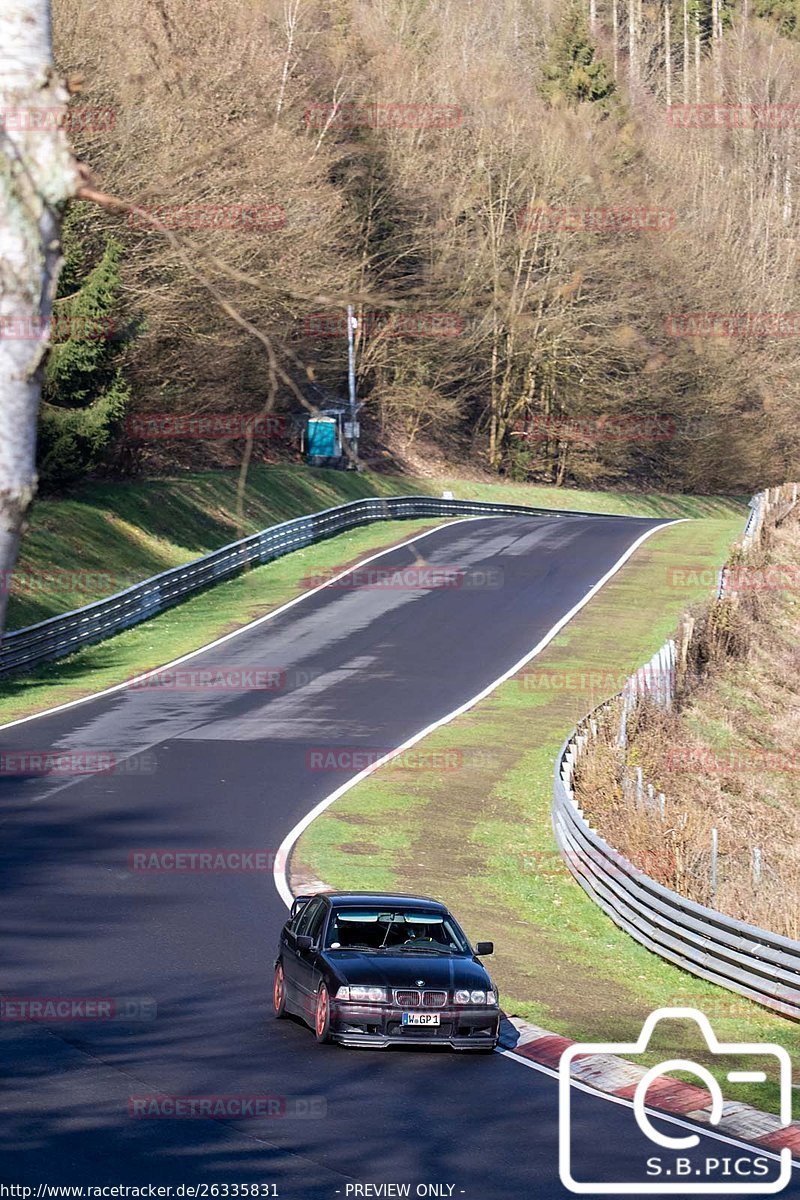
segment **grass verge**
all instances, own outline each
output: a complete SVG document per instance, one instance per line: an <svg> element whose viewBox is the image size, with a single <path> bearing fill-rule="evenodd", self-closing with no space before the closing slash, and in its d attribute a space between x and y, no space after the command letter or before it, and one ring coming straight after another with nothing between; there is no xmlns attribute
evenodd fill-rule
<svg viewBox="0 0 800 1200"><path fill-rule="evenodd" d="M477 707L419 744L419 761L431 763L433 752L464 752L450 772L388 765L338 800L303 835L295 853L298 870L338 888L394 889L438 895L452 906L474 938L494 937L497 949L492 966L506 1010L581 1041L634 1041L646 1015L658 1007L682 1004L706 1011L722 1041L773 1041L797 1051L795 1025L672 967L617 929L572 880L557 851L551 828L552 770L557 749L579 716L617 688L622 677L646 659L670 633L687 604L702 598L702 586L675 582L709 579L708 569L723 562L730 543L741 531L741 517L711 517L658 532L515 680L508 681ZM691 1057L706 1064L723 1083L728 1069L703 1051L684 1024L665 1031L645 1059L650 1066L666 1057ZM768 1084L743 1086L741 1098L761 1108L777 1111L775 1074ZM669 571L676 564L697 570Z"/></svg>
<svg viewBox="0 0 800 1200"><path fill-rule="evenodd" d="M294 466L254 466L249 474L243 529L236 524L236 471L214 471L123 483L87 483L68 498L37 500L10 588L8 629L20 628L95 600L280 521L369 495L438 494L447 487L462 499L497 500L556 508L672 516L722 515L736 511L738 502L728 498L599 493L504 483L476 483L457 480L426 480L368 472L358 473Z"/></svg>

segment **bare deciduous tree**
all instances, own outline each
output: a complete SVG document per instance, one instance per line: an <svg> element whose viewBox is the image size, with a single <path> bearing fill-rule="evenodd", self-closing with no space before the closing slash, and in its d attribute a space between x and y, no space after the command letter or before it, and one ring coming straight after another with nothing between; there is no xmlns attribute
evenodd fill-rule
<svg viewBox="0 0 800 1200"><path fill-rule="evenodd" d="M668 313L719 311L721 296L742 311L798 311L794 151L785 130L695 130L665 121L662 99L680 97L689 102L698 86L709 98L721 71L720 99L788 102L799 50L761 23L718 31L727 53L709 39L711 0L597 3L595 54L626 52L631 31L637 82L628 106L622 70L613 103L595 103L571 55L564 0L506 0L496 7L460 0L265 0L243 7L239 0L171 0L56 0L58 53L66 70L86 73L93 95L114 106L120 119L108 136L75 142L113 194L141 204L278 205L286 220L273 230L220 228L180 233L186 251L225 298L277 344L287 344L328 390L341 395L345 386L342 338L315 333L307 316L352 299L359 309L359 395L391 447L393 431L488 459L494 467L570 484L625 478L682 486L729 488L755 481L794 445L793 339L682 339L664 333ZM249 412L265 400L263 351L250 329L221 320L184 257L155 230L92 210L82 228L91 251L113 227L125 243L124 294L147 321L130 357L136 409ZM688 427L695 412L718 419L725 446L701 438L643 443L555 436L540 444L516 435L529 414L553 419L552 428L639 411L667 414ZM404 336L384 316L396 308L448 317L438 333ZM235 464L236 446L180 446L181 461L196 467ZM674 221L634 230L607 217L644 205L672 212ZM156 471L171 462L159 445L141 448L142 464ZM297 408L297 396L282 381L275 399L279 408ZM541 79L554 68L562 84L545 97ZM440 107L448 116L440 122L415 119Z"/></svg>
<svg viewBox="0 0 800 1200"><path fill-rule="evenodd" d="M69 93L56 75L52 56L49 0L5 0L0 9L0 106L5 118L0 130L0 583L0 634L4 623L9 575L16 561L25 518L36 488L35 457L36 423L40 400L43 364L47 349L47 331L61 261L59 236L62 208L79 187L81 176L62 124Z"/></svg>

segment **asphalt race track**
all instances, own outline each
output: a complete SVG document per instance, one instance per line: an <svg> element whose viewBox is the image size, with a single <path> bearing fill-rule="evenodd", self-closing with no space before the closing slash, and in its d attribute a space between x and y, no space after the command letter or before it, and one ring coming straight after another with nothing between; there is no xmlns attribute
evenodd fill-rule
<svg viewBox="0 0 800 1200"><path fill-rule="evenodd" d="M278 671L278 690L185 690L162 684L121 691L0 730L1 751L111 752L120 762L111 772L38 776L25 765L1 777L2 992L5 997L139 998L138 1019L71 1021L0 1020L4 1099L0 1146L0 1182L14 1184L274 1184L280 1197L314 1200L358 1195L354 1184L440 1185L439 1195L494 1200L567 1196L558 1178L557 1081L500 1054L473 1057L421 1050L371 1052L316 1045L309 1029L270 1017L273 952L286 911L269 871L162 873L132 869L130 855L143 850L276 849L298 820L347 779L347 772L312 770L310 753L325 747L390 749L475 695L523 657L654 522L594 517L473 519L453 524L381 557L374 566L413 566L418 551L429 563L468 572L459 587L374 588L363 577L316 591L289 610L192 659L184 668L222 667ZM582 1177L611 1181L631 1179L653 1148L636 1129L631 1110L574 1089L574 1117ZM208 1119L130 1117L130 1097L154 1095L279 1097L277 1117ZM741 1147L704 1137L694 1154L748 1159ZM501 941L502 929L469 932Z"/></svg>

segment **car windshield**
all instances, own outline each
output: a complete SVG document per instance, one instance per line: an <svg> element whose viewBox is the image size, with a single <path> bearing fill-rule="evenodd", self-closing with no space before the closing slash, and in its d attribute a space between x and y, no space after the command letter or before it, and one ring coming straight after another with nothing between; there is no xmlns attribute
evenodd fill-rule
<svg viewBox="0 0 800 1200"><path fill-rule="evenodd" d="M371 908L335 909L330 920L326 943L327 949L355 949L377 953L386 952L409 952L440 954L466 953L469 948L465 937L453 919L447 914L411 908L387 910L375 907Z"/></svg>

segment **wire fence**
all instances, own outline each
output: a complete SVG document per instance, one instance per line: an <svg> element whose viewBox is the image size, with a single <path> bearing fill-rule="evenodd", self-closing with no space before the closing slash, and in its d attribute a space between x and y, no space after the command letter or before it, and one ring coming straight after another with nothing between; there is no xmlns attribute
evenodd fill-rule
<svg viewBox="0 0 800 1200"><path fill-rule="evenodd" d="M769 489L755 495L750 502L750 511L740 543L742 552L746 553L760 539L766 519L771 516L775 524L780 524L797 505L798 495L798 484L795 483ZM730 579L732 568L727 564L721 569L717 594L718 599L735 594L735 588Z"/></svg>
<svg viewBox="0 0 800 1200"><path fill-rule="evenodd" d="M800 942L750 925L696 903L657 883L611 846L594 829L575 799L574 784L577 766L606 723L619 720L616 742L622 755L621 781L624 793L639 809L664 813L665 797L644 782L641 767L627 767L628 725L636 707L644 699L668 709L673 706L679 669L685 666L693 629L692 619L685 619L678 641L671 639L628 679L618 696L597 707L579 723L557 756L554 782L553 825L557 843L570 871L587 894L620 927L648 949L687 971L741 994L785 1016L800 1020ZM796 483L759 493L750 503L750 513L740 545L744 553L759 541L767 519L779 525L798 503ZM727 568L722 570L717 599L731 599L736 594L725 587ZM754 857L753 871L760 875L762 866L760 850ZM716 857L712 846L711 871L715 870Z"/></svg>

